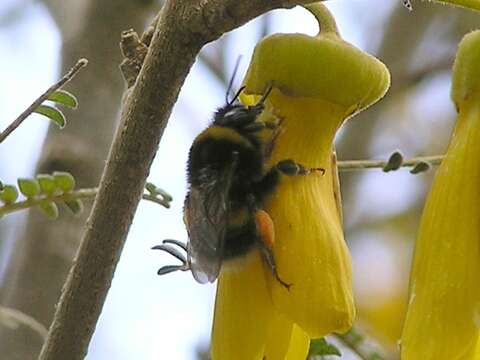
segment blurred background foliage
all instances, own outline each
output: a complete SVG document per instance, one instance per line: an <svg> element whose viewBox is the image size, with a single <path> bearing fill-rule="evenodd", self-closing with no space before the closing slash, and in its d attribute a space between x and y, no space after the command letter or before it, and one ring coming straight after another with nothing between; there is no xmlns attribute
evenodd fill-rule
<svg viewBox="0 0 480 360"><path fill-rule="evenodd" d="M92 187L98 183L117 120L124 85L118 68L121 58L118 46L120 32L129 28L142 32L162 4L157 0L78 0L73 2L56 0L3 0L0 4L0 128L4 128L35 98L81 57L89 58L89 66L68 87L78 98L81 107L68 115L69 123L62 132L53 126L47 129L48 121L32 118L0 146L0 179L6 183L41 172L68 171L75 175L79 187ZM148 248L167 236L185 239L181 211L185 191L184 168L189 145L196 134L207 125L212 111L223 103L226 86L238 56L243 55L240 74L246 69L251 52L258 39L275 31L316 33L314 20L304 11L297 9L266 14L203 49L181 93L152 168L150 179L174 196L174 205L170 211L148 203L140 206L90 349L88 359L155 359L199 359L208 341L214 292L214 286L198 287L186 273L160 279L154 275L159 265L170 260L150 253ZM397 148L407 157L440 154L445 151L454 121L454 108L449 99L450 71L457 45L463 34L480 26L479 13L418 1L412 2L414 11L409 13L398 0L331 0L326 3L337 18L340 31L346 40L374 54L387 64L392 74L392 87L384 100L349 121L337 137L337 151L339 160L376 158L385 160ZM383 347L391 359L398 358L398 342L405 310L412 247L423 204L435 170L412 176L406 169L388 173L374 170L341 173L345 232L352 253L359 328ZM63 283L76 250L88 210L80 218L64 213L54 224L34 211L10 216L0 220L0 304L20 310L48 327ZM0 348L7 359L34 359L43 339L29 329L6 324L0 327ZM356 358L347 351L344 358Z"/></svg>

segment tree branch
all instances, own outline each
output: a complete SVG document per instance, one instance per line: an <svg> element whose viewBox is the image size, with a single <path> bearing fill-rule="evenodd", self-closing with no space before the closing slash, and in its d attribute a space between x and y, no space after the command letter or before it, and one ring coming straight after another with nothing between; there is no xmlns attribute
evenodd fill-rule
<svg viewBox="0 0 480 360"><path fill-rule="evenodd" d="M53 85L44 93L39 97L18 117L2 132L0 134L0 144L29 116L45 101L47 100L52 93L59 89L68 82L73 79L80 69L88 64L88 61L85 59L80 59L70 70L67 74L62 77L58 82Z"/></svg>
<svg viewBox="0 0 480 360"><path fill-rule="evenodd" d="M244 0L187 0L183 1L169 0L163 6L146 59L136 82L124 104L121 123L111 148L100 186L76 259L65 284L48 337L40 355L41 360L63 360L67 353L70 360L83 359L100 313L127 235L132 220L143 190L150 166L180 89L200 49L207 43L269 10L282 7L291 7L297 4L312 2L303 0Z"/></svg>

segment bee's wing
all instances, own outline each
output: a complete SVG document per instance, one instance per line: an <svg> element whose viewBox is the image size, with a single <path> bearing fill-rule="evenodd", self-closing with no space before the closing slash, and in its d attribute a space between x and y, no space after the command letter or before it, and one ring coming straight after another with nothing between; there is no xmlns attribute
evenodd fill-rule
<svg viewBox="0 0 480 360"><path fill-rule="evenodd" d="M200 187L192 187L185 201L185 220L189 236L188 251L190 266L194 277L199 283L213 282L218 276L221 265L227 225L229 200L228 196L235 162L230 169L220 174L213 172L205 176L211 180L205 182L205 185Z"/></svg>

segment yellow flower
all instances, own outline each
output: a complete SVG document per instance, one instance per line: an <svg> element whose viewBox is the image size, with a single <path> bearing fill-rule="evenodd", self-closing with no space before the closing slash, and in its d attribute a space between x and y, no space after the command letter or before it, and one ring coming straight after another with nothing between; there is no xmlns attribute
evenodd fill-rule
<svg viewBox="0 0 480 360"><path fill-rule="evenodd" d="M479 336L480 316L480 110L480 30L467 35L460 44L453 71L452 98L458 110L458 118L446 156L438 170L424 209L416 244L410 283L410 294L408 311L402 337L402 360L409 360L465 360L480 359L480 350L475 348Z"/></svg>
<svg viewBox="0 0 480 360"><path fill-rule="evenodd" d="M380 61L345 42L339 37L333 17L322 4L307 6L321 24L321 33L315 37L298 34L276 34L263 39L256 47L244 83L246 87L245 92L254 96L244 96L242 100L251 103L272 84L274 88L267 99L263 116L275 116L282 119L282 130L276 139L270 165L285 159L292 159L307 167L322 167L327 169L325 175L315 174L303 177L284 178L278 188L265 204L265 209L273 219L276 235L273 249L280 278L293 285L288 290L274 279L269 269L265 269L258 254L252 253L237 270L222 269L218 286L212 340L212 360L257 359L279 360L288 359L305 359L308 352L309 338L318 338L333 332L345 332L351 327L355 313L352 294L350 256L344 240L341 221L334 188L336 168L332 162L333 140L337 130L348 117L375 102L384 95L389 85L389 72Z"/></svg>

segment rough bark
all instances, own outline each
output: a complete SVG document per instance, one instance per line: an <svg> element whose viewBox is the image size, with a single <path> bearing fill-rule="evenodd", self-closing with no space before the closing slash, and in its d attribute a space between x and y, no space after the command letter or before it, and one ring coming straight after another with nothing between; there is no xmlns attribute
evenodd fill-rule
<svg viewBox="0 0 480 360"><path fill-rule="evenodd" d="M131 27L143 29L152 1L136 0L75 1L71 2L51 0L46 2L62 33L62 73L67 70L81 57L89 58L89 65L68 88L79 100L79 110L67 114L67 127L61 131L53 125L49 130L36 171L40 173L50 173L55 170L65 170L73 173L79 186L92 187L98 184L118 117L118 111L124 86L118 67L121 60L118 42L120 32ZM0 303L25 312L48 327L52 319L61 290L79 243L89 209L88 206L82 216L74 217L67 212L62 212L60 219L53 223L34 210L30 212L24 229L18 229L19 235L10 261L6 280L0 291ZM0 327L0 346L3 358L25 360L36 358L41 348L42 340L27 328L14 331Z"/></svg>

